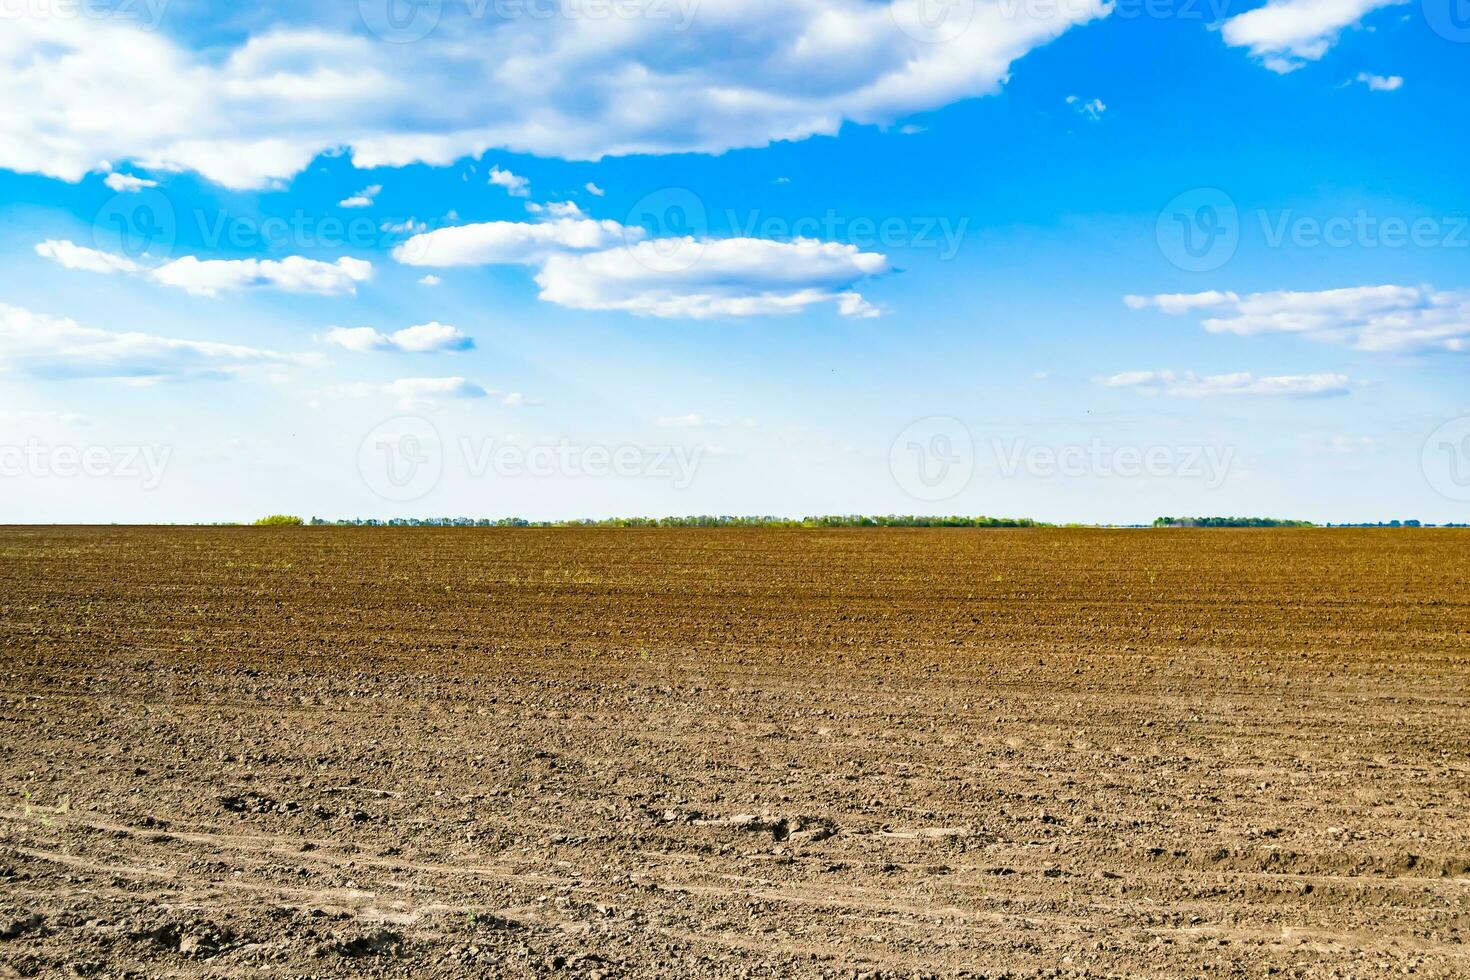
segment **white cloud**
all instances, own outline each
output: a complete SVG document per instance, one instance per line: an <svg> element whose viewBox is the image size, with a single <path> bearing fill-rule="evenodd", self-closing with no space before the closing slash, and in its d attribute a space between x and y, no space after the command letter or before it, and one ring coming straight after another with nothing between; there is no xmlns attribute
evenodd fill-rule
<svg viewBox="0 0 1470 980"><path fill-rule="evenodd" d="M359 353L381 350L393 350L412 353L429 353L463 351L474 348L474 340L455 327L435 322L403 328L391 334L383 334L370 327L354 328L332 328L323 337L324 342Z"/></svg>
<svg viewBox="0 0 1470 980"><path fill-rule="evenodd" d="M1066 103L1074 107L1078 113L1094 121L1100 120L1107 110L1107 106L1099 99L1083 100L1074 94L1066 98Z"/></svg>
<svg viewBox="0 0 1470 980"><path fill-rule="evenodd" d="M118 193L131 192L138 192L144 189L157 187L159 182L131 175L115 172L107 175L104 179L104 185Z"/></svg>
<svg viewBox="0 0 1470 980"><path fill-rule="evenodd" d="M428 225L413 218L400 222L385 221L380 226L380 230L393 234L419 234L428 230Z"/></svg>
<svg viewBox="0 0 1470 980"><path fill-rule="evenodd" d="M655 423L661 428L725 428L730 424L727 420L709 418L697 413L691 413L686 415L660 418Z"/></svg>
<svg viewBox="0 0 1470 980"><path fill-rule="evenodd" d="M28 5L27 16L7 19L0 41L0 167L76 181L106 160L134 161L154 171L192 170L231 188L260 188L295 176L323 151L346 148L359 168L446 163L493 149L578 160L630 154L711 153L835 133L847 122L884 125L917 112L996 92L1025 54L1082 24L1108 15L1105 0L1046 5L981 2L968 26L943 44L899 30L894 18L914 5L908 0L703 0L693 17L686 5L650 0L645 15L619 18L485 18L446 3L438 30L414 44L396 44L328 27L274 27L236 44L187 49L174 35L119 18L77 17L55 5Z"/></svg>
<svg viewBox="0 0 1470 980"><path fill-rule="evenodd" d="M887 259L882 254L862 252L855 246L800 239L790 243L747 238L708 240L687 238L650 241L583 255L550 255L536 278L543 300L578 310L616 310L656 317L735 317L797 313L817 304L832 303L846 316L874 316L878 311L850 288L860 280L890 271Z"/></svg>
<svg viewBox="0 0 1470 980"><path fill-rule="evenodd" d="M1339 374L1321 374L1286 376L1258 377L1248 372L1205 376L1198 376L1194 372L1142 371L1125 373L1099 379L1099 383L1107 387L1132 388L1151 395L1162 394L1176 397L1199 398L1225 396L1274 396L1309 397L1348 394L1350 387L1349 377Z"/></svg>
<svg viewBox="0 0 1470 980"><path fill-rule="evenodd" d="M488 393L484 388L461 377L448 378L412 378L395 380L384 387L386 392L407 402L434 396L452 398L484 398Z"/></svg>
<svg viewBox="0 0 1470 980"><path fill-rule="evenodd" d="M530 183L528 179L502 169L497 166L491 169L489 176L489 184L504 188L511 197L528 197L530 193Z"/></svg>
<svg viewBox="0 0 1470 980"><path fill-rule="evenodd" d="M430 287L438 286L442 283L442 279L436 275L428 274L418 280L419 284Z"/></svg>
<svg viewBox="0 0 1470 980"><path fill-rule="evenodd" d="M535 223L499 221L445 228L418 235L394 249L393 257L406 265L437 267L500 264L534 264L556 251L601 249L620 241L642 237L642 229L626 228L617 222L567 218Z"/></svg>
<svg viewBox="0 0 1470 980"><path fill-rule="evenodd" d="M1270 70L1284 74L1321 59L1336 42L1341 31L1360 22L1365 16L1381 8L1404 4L1409 0L1273 0L1265 5L1226 20L1221 29L1226 44L1233 47L1245 47Z"/></svg>
<svg viewBox="0 0 1470 980"><path fill-rule="evenodd" d="M1310 434L1302 438L1301 445L1305 451L1314 455L1340 456L1370 454L1376 450L1376 442L1372 437L1362 436Z"/></svg>
<svg viewBox="0 0 1470 980"><path fill-rule="evenodd" d="M589 182L585 185L585 189L591 194L597 197L604 197L606 192L594 182Z"/></svg>
<svg viewBox="0 0 1470 980"><path fill-rule="evenodd" d="M1398 90L1404 85L1404 79L1400 76L1382 76L1361 71L1356 77L1356 81L1368 87L1370 91L1381 92L1389 92Z"/></svg>
<svg viewBox="0 0 1470 980"><path fill-rule="evenodd" d="M1212 292L1186 296L1127 297L1126 302L1135 309L1153 306L1168 314L1214 312L1201 321L1209 332L1250 336L1281 333L1300 334L1314 339L1342 344L1364 351L1412 353L1434 351L1470 352L1470 292L1438 291L1426 286L1413 287L1382 285L1309 292L1280 291L1254 294L1242 298L1233 293Z"/></svg>
<svg viewBox="0 0 1470 980"><path fill-rule="evenodd" d="M57 423L78 427L90 425L91 421L88 417L78 413L61 413L46 411L20 410L6 410L0 409L0 422L15 424L24 423Z"/></svg>
<svg viewBox="0 0 1470 980"><path fill-rule="evenodd" d="M1129 295L1124 298L1124 303L1132 309L1139 310L1153 306L1166 313L1174 315L1237 301L1238 297L1233 293L1210 291L1197 294L1164 294L1151 297L1145 296Z"/></svg>
<svg viewBox="0 0 1470 980"><path fill-rule="evenodd" d="M372 205L376 197L382 190L382 185L370 185L352 196L339 202L340 207L349 209L366 208Z"/></svg>
<svg viewBox="0 0 1470 980"><path fill-rule="evenodd" d="M404 378L381 384L362 382L329 388L320 393L327 397L353 398L389 397L397 400L398 406L407 410L432 405L438 399L472 399L485 398L491 393L478 384L458 376L437 378Z"/></svg>
<svg viewBox="0 0 1470 980"><path fill-rule="evenodd" d="M273 288L287 292L326 295L354 295L357 284L371 279L373 268L369 261L346 257L331 263L294 256L279 260L205 260L187 256L150 268L125 257L77 245L73 242L51 240L39 244L34 248L38 254L68 268L106 274L117 272L143 276L164 285L183 290L193 295L215 296L222 292L251 288Z"/></svg>
<svg viewBox="0 0 1470 980"><path fill-rule="evenodd" d="M43 378L121 379L136 382L166 381L228 377L248 368L312 363L310 358L232 344L169 338L138 332L115 332L85 327L70 319L52 317L0 303L0 372Z"/></svg>
<svg viewBox="0 0 1470 980"><path fill-rule="evenodd" d="M71 241L59 240L48 240L35 246L36 253L69 269L105 274L118 272L132 274L145 272L145 268L125 257L77 245Z"/></svg>
<svg viewBox="0 0 1470 980"><path fill-rule="evenodd" d="M371 263L348 257L341 258L334 264L295 256L280 260L202 260L188 256L151 270L151 277L164 284L182 289L194 295L217 296L220 292L259 287L268 287L292 293L308 293L322 295L355 295L357 284L368 280L372 273Z"/></svg>
<svg viewBox="0 0 1470 980"><path fill-rule="evenodd" d="M571 218L575 219L588 217L575 202L554 202L543 205L535 202L527 202L526 207L527 211L534 214L546 214L555 218Z"/></svg>

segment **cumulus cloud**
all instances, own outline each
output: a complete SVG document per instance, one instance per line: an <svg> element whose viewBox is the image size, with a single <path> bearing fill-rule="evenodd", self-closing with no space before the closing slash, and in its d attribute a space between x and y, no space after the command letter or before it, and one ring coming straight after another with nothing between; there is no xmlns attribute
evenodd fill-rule
<svg viewBox="0 0 1470 980"><path fill-rule="evenodd" d="M555 218L585 218L586 214L582 210L575 202L555 202L544 204L529 201L526 205L527 211L534 214L545 214Z"/></svg>
<svg viewBox="0 0 1470 980"><path fill-rule="evenodd" d="M358 284L368 280L372 273L371 263L348 257L340 258L335 264L294 256L281 260L203 260L187 255L150 271L151 277L162 284L182 289L194 295L215 296L221 292L260 287L272 288L292 293L308 293L322 295L354 295Z"/></svg>
<svg viewBox="0 0 1470 980"><path fill-rule="evenodd" d="M436 275L428 274L418 280L418 284L430 287L438 286L442 283L442 279Z"/></svg>
<svg viewBox="0 0 1470 980"><path fill-rule="evenodd" d="M558 254L548 258L536 278L543 300L579 310L623 310L640 316L701 318L793 314L817 304L832 303L846 316L876 316L878 311L850 288L860 280L890 271L887 259L882 254L862 252L855 246L800 239L790 243L748 238L709 240L685 238L656 240L582 255Z"/></svg>
<svg viewBox="0 0 1470 980"><path fill-rule="evenodd" d="M114 332L82 326L73 320L48 316L0 303L0 372L39 378L121 379L137 383L230 377L248 368L312 363L309 358L232 344L170 338L139 332Z"/></svg>
<svg viewBox="0 0 1470 980"><path fill-rule="evenodd" d="M600 249L624 240L642 237L641 229L627 228L615 221L562 218L543 222L520 222L498 221L444 228L415 236L395 249L392 256L400 262L412 266L443 267L500 264L535 264L557 251Z"/></svg>
<svg viewBox="0 0 1470 980"><path fill-rule="evenodd" d="M1284 74L1321 59L1336 42L1341 31L1360 22L1367 15L1381 8L1405 4L1409 0L1273 0L1267 4L1226 20L1221 29L1226 44L1233 47L1245 47L1270 70Z"/></svg>
<svg viewBox="0 0 1470 980"><path fill-rule="evenodd" d="M1124 300L1133 309L1153 307L1171 315L1213 313L1200 321L1207 331L1245 336L1286 333L1299 334L1318 340L1342 344L1364 351L1410 353L1435 351L1470 352L1470 291L1438 291L1426 286L1380 285L1309 292L1281 291L1252 294L1242 298L1233 293L1210 292L1192 295L1132 296Z"/></svg>
<svg viewBox="0 0 1470 980"><path fill-rule="evenodd" d="M258 188L296 176L322 151L347 148L358 167L437 165L496 149L582 161L613 155L717 152L835 133L846 123L886 124L913 113L997 92L1017 61L1075 26L1108 16L1106 0L1039 6L983 0L952 38L933 38L909 22L913 0L704 0L693 17L681 5L652 0L645 15L620 18L483 18L463 6L446 4L437 30L414 44L387 43L358 27L275 27L226 46L188 47L173 35L125 19L72 16L58 5L33 4L25 17L8 19L0 37L0 167L76 181L105 160L131 160L153 171L193 171L230 188ZM356 19L327 12L338 24Z"/></svg>
<svg viewBox="0 0 1470 980"><path fill-rule="evenodd" d="M193 295L212 297L224 292L253 288L272 288L287 292L326 295L354 295L357 285L371 278L373 267L368 261L345 257L331 263L294 256L279 260L202 260L193 256L187 256L153 267L146 267L126 257L81 246L69 241L48 240L35 246L36 253L71 269L105 274L122 273L143 276L163 285L184 290Z"/></svg>
<svg viewBox="0 0 1470 980"><path fill-rule="evenodd" d="M159 182L131 175L115 172L107 175L104 179L104 185L118 193L128 193L139 192L144 189L157 187Z"/></svg>
<svg viewBox="0 0 1470 980"><path fill-rule="evenodd" d="M1099 383L1107 387L1134 389L1149 395L1162 394L1175 397L1200 398L1224 396L1266 396L1315 397L1348 394L1350 385L1349 377L1339 374L1323 374L1259 377L1248 372L1203 376L1190 372L1158 371L1139 371L1119 374L1099 379Z"/></svg>
<svg viewBox="0 0 1470 980"><path fill-rule="evenodd" d="M1385 76L1362 72L1355 77L1357 82L1366 86L1370 91L1381 92L1389 92L1398 90L1404 85L1404 79L1399 75Z"/></svg>
<svg viewBox="0 0 1470 980"><path fill-rule="evenodd" d="M787 242L750 238L714 239L689 237L646 240L644 229L585 218L563 217L534 223L500 221L439 229L410 239L394 250L394 257L403 264L434 267L501 264L537 265L541 300L575 309L624 311L639 315L669 318L737 317L796 313L819 304L831 304L845 317L875 317L881 312L852 288L861 280L890 271L885 255L860 251L856 246L803 239Z"/></svg>
<svg viewBox="0 0 1470 980"><path fill-rule="evenodd" d="M589 182L585 185L585 189L591 194L597 197L601 197L605 196L605 190L593 182Z"/></svg>
<svg viewBox="0 0 1470 980"><path fill-rule="evenodd" d="M349 209L366 208L372 205L376 197L382 190L382 185L370 185L352 196L339 202L340 207Z"/></svg>
<svg viewBox="0 0 1470 980"><path fill-rule="evenodd" d="M402 329L390 334L384 334L370 327L354 328L332 328L322 338L324 342L351 351L360 353L389 350L412 353L456 352L473 349L474 340L454 326L431 322Z"/></svg>
<svg viewBox="0 0 1470 980"><path fill-rule="evenodd" d="M515 197L528 197L530 193L530 180L496 166L491 169L489 176L489 184L504 188L509 195Z"/></svg>
<svg viewBox="0 0 1470 980"><path fill-rule="evenodd" d="M69 269L105 274L120 273L132 274L145 272L144 267L125 257L81 246L67 240L48 240L35 246L36 253Z"/></svg>

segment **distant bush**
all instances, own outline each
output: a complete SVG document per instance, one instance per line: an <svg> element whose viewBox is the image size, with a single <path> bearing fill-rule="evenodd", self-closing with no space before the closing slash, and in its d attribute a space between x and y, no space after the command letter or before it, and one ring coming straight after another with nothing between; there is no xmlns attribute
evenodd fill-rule
<svg viewBox="0 0 1470 980"><path fill-rule="evenodd" d="M254 526L276 527L291 526L304 526L304 521L300 517L288 515L282 515L278 514L265 517L258 520L254 523Z"/></svg>

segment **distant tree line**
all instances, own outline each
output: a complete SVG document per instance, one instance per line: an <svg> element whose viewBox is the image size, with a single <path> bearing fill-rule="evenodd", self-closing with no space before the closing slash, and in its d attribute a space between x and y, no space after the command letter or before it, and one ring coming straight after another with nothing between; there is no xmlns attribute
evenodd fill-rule
<svg viewBox="0 0 1470 980"><path fill-rule="evenodd" d="M872 527L953 528L1027 528L1052 526L1031 519L995 518L991 517L888 515L883 516L849 515L814 516L797 519L768 516L722 516L705 515L687 517L590 519L562 521L531 521L519 518L439 518L355 519L330 521L315 517L308 522L313 526L503 527L569 528L574 527L597 528L849 528Z"/></svg>
<svg viewBox="0 0 1470 980"><path fill-rule="evenodd" d="M1230 528L1304 528L1317 526L1311 522L1268 518L1224 517L1201 517L1189 518L1159 517L1152 525L1157 528L1171 527Z"/></svg>

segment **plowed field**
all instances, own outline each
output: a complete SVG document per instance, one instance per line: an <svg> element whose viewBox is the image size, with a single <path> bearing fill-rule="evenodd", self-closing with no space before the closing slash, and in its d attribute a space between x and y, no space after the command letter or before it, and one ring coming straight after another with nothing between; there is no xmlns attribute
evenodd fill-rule
<svg viewBox="0 0 1470 980"><path fill-rule="evenodd" d="M1470 533L1454 531L736 531L13 528L0 530L0 976L804 977L973 976L1470 976Z"/></svg>

